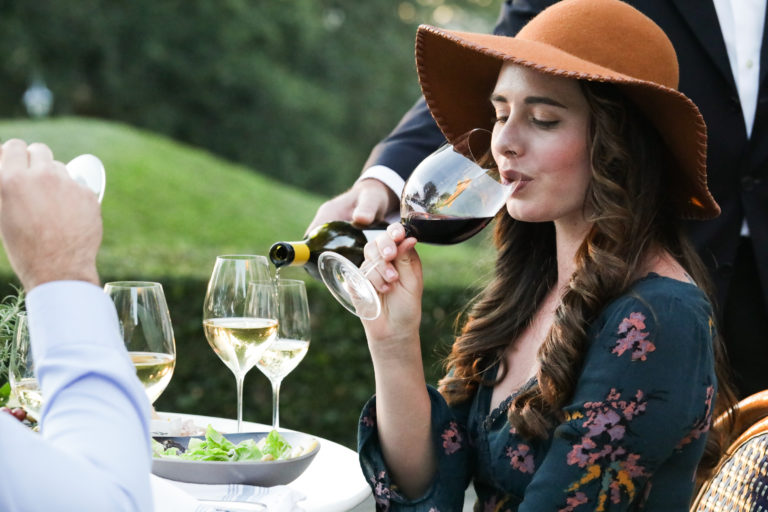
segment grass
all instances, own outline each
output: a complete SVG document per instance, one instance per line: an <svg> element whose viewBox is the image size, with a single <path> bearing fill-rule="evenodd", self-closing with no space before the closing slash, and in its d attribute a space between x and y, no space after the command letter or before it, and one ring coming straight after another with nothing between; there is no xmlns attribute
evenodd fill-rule
<svg viewBox="0 0 768 512"><path fill-rule="evenodd" d="M207 278L216 255L228 253L250 253L265 254L273 241L300 238L318 207L326 198L273 180L252 169L226 161L204 150L177 143L169 138L114 122L81 118L58 118L44 121L22 120L0 120L0 141L14 137L48 143L58 159L65 162L81 153L94 153L103 160L107 174L107 185L103 202L104 238L99 258L99 268L102 275L123 279L140 279L151 276ZM449 282L460 285L474 285L478 274L487 271L490 254L485 243L475 241L451 247L420 246L419 251L424 261L426 286ZM10 272L4 253L0 258L0 272ZM304 277L303 272L294 269L290 277Z"/></svg>

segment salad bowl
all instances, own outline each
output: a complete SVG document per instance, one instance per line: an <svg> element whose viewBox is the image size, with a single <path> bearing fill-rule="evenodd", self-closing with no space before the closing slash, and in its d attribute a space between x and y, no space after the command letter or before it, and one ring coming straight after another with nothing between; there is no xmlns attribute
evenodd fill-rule
<svg viewBox="0 0 768 512"><path fill-rule="evenodd" d="M280 435L295 451L297 447L303 447L304 452L296 456L280 460L240 460L236 461L218 460L188 460L176 457L153 457L152 471L155 475L172 480L191 483L214 484L244 484L268 487L290 483L301 475L310 464L320 449L319 443L314 437L299 432L281 431ZM192 439L206 440L206 436L156 436L152 438L166 448L176 448L181 452L186 451ZM257 443L262 442L271 432L261 432L225 434L226 440L235 445L251 440ZM192 441L193 445L200 441Z"/></svg>

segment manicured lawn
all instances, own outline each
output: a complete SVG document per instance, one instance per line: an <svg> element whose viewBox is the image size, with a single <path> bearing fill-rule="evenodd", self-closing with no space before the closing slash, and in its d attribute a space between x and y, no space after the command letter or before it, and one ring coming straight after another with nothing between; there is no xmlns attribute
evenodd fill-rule
<svg viewBox="0 0 768 512"><path fill-rule="evenodd" d="M82 118L58 118L44 121L16 120L0 121L0 140L17 137L30 141L41 141L51 146L57 158L65 162L81 153L94 153L104 161L107 174L107 185L103 203L104 239L99 261L101 274L128 279L155 276L207 277L217 253L250 253L265 254L273 241L299 238L324 198L304 190L279 183L243 166L234 164L205 151L177 143L170 139L118 123ZM427 283L473 284L478 274L477 261L487 262L489 252L473 241L455 247L435 247L423 246L419 249L425 262ZM8 270L4 254L0 259L0 273ZM264 148L265 151L281 150L290 152L290 148ZM294 277L304 277L304 272L296 272Z"/></svg>

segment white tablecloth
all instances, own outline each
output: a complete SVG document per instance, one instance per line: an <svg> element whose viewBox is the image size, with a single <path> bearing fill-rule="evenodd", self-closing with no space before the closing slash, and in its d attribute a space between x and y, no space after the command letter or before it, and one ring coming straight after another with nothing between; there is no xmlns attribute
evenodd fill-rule
<svg viewBox="0 0 768 512"><path fill-rule="evenodd" d="M298 504L307 512L343 512L353 508L365 500L372 493L359 467L358 456L356 452L334 442L318 437L321 447L316 457L301 476L287 485L307 497ZM204 428L209 424L223 433L236 431L236 420L184 414L160 412L159 415L186 420L191 419L198 425ZM269 431L271 426L250 422L243 422L243 431Z"/></svg>

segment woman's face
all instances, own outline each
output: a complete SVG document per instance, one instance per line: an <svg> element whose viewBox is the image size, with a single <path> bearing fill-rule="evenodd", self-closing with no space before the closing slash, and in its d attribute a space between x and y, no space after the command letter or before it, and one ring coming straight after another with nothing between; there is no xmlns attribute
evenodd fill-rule
<svg viewBox="0 0 768 512"><path fill-rule="evenodd" d="M512 183L512 192L506 204L508 213L515 219L529 222L560 221L580 224L584 222L583 206L591 175L588 148L589 108L577 80L551 76L514 64L505 64L501 70L491 100L496 114L491 147L493 156L504 180Z"/></svg>

